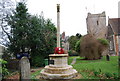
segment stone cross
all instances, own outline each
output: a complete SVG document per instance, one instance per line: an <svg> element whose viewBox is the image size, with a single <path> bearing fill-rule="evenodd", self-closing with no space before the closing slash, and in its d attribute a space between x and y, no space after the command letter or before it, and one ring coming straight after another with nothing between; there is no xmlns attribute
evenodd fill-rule
<svg viewBox="0 0 120 81"><path fill-rule="evenodd" d="M57 47L60 47L60 4L57 4Z"/></svg>
<svg viewBox="0 0 120 81"><path fill-rule="evenodd" d="M26 81L30 80L30 65L29 61L27 57L22 57L19 63L20 69L20 79L21 81L28 80Z"/></svg>

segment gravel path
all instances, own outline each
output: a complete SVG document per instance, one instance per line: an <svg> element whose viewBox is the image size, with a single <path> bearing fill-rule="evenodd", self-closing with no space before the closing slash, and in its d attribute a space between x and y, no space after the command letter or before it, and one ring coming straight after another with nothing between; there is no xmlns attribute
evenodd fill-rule
<svg viewBox="0 0 120 81"><path fill-rule="evenodd" d="M74 58L71 64L72 65L76 63L76 58Z"/></svg>

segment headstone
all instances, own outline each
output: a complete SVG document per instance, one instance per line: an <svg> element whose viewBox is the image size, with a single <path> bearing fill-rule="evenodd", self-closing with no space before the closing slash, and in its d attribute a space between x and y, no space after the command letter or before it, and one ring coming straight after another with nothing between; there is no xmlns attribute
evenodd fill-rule
<svg viewBox="0 0 120 81"><path fill-rule="evenodd" d="M109 61L110 61L110 56L108 55L106 55L106 60Z"/></svg>
<svg viewBox="0 0 120 81"><path fill-rule="evenodd" d="M28 80L26 81L30 80L30 65L29 61L27 57L22 57L19 63L20 65L20 79L21 81Z"/></svg>

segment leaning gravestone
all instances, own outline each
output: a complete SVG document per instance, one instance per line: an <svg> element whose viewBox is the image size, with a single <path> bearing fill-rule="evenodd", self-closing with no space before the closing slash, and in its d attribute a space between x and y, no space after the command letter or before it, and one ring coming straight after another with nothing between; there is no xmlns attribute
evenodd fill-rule
<svg viewBox="0 0 120 81"><path fill-rule="evenodd" d="M27 57L22 57L19 63L20 65L20 79L21 81L26 80L30 80L30 65L29 61Z"/></svg>

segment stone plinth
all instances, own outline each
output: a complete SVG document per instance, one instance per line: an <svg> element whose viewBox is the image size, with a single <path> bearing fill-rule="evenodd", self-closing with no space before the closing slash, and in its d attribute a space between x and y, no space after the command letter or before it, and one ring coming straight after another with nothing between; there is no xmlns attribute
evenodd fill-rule
<svg viewBox="0 0 120 81"><path fill-rule="evenodd" d="M48 79L71 79L75 77L76 77L77 73L78 72L74 69L73 68L70 64L69 66L67 62L68 60L67 61L68 57L68 54L51 54L50 56L49 54L50 60L54 60L54 64L49 64L51 65L45 66L45 68L41 71L40 75L41 73L41 77L39 78Z"/></svg>
<svg viewBox="0 0 120 81"><path fill-rule="evenodd" d="M51 54L50 56L49 54L50 60L54 60L54 65L50 64L50 66L57 67L65 67L69 64L67 63L68 55L68 54Z"/></svg>

